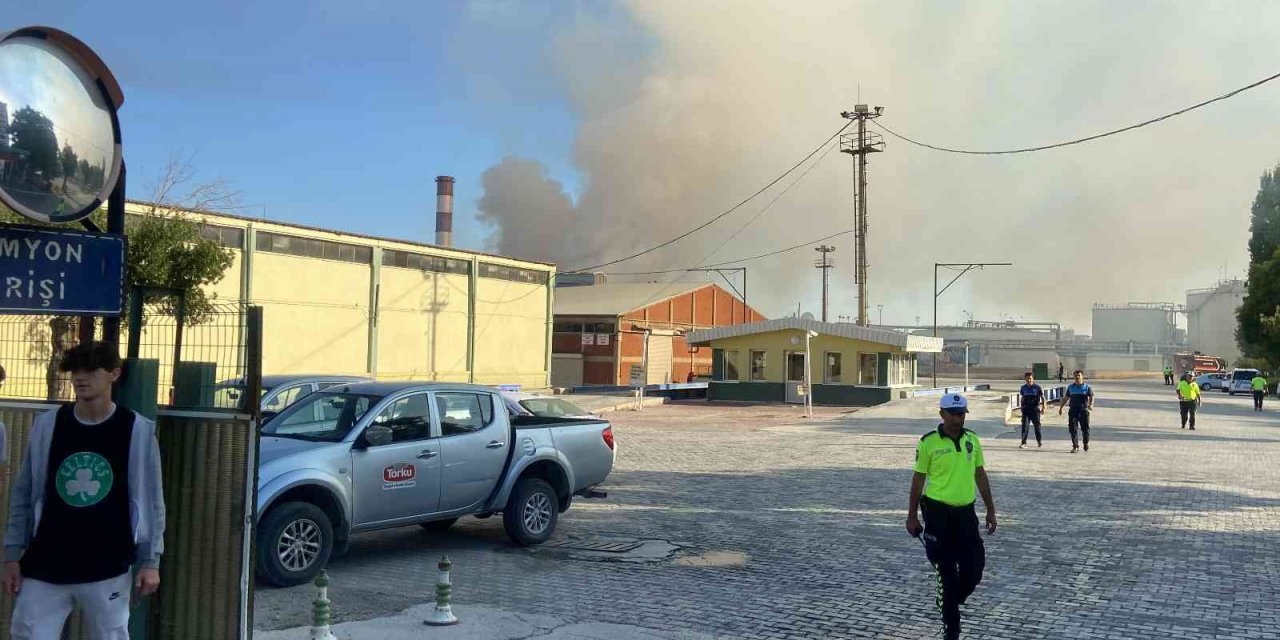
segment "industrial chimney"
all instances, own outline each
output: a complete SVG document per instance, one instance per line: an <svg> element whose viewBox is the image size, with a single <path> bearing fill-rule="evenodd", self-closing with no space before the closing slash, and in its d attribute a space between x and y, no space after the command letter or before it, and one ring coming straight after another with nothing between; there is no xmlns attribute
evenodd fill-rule
<svg viewBox="0 0 1280 640"><path fill-rule="evenodd" d="M436 180L437 188L437 201L436 224L435 244L444 247L452 246L453 189L455 180L452 176L438 176Z"/></svg>

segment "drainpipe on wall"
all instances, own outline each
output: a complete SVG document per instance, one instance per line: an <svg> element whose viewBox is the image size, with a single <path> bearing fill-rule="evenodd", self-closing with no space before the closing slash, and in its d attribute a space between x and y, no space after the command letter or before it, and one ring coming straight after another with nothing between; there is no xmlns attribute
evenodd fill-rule
<svg viewBox="0 0 1280 640"><path fill-rule="evenodd" d="M555 287L555 272L553 271L548 274L546 301L546 344L545 355L546 367L544 385L547 389L551 389L551 371L553 359L553 348L554 314L553 300Z"/></svg>
<svg viewBox="0 0 1280 640"><path fill-rule="evenodd" d="M477 287L478 281L478 257L472 257L469 276L468 309L467 340L466 365L468 374L468 382L475 382L475 343Z"/></svg>
<svg viewBox="0 0 1280 640"><path fill-rule="evenodd" d="M380 277L383 249L379 247L373 247L371 254L370 300L367 353L367 367L370 377L376 379L378 371L378 322L380 299Z"/></svg>

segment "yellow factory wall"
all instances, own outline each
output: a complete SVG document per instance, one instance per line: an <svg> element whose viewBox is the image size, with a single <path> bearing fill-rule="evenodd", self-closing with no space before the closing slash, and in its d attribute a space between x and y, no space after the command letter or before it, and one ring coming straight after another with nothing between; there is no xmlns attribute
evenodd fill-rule
<svg viewBox="0 0 1280 640"><path fill-rule="evenodd" d="M477 292L475 306L475 382L483 384L519 384L528 389L546 388L547 384L548 286L487 278L477 278Z"/></svg>
<svg viewBox="0 0 1280 640"><path fill-rule="evenodd" d="M232 249L232 262L220 281L205 288L206 294L211 294L217 302L235 303L240 300L243 263L243 251Z"/></svg>
<svg viewBox="0 0 1280 640"><path fill-rule="evenodd" d="M381 282L378 315L377 378L387 380L416 380L467 381L468 279L466 275L437 273L396 267L382 266L380 274Z"/></svg>
<svg viewBox="0 0 1280 640"><path fill-rule="evenodd" d="M765 351L765 381L783 382L785 378L785 351L804 352L804 332L797 330L785 330L768 333L714 340L711 345L713 349L738 350L738 370L741 381L750 381L750 351ZM841 353L842 384L856 384L860 378L858 353L903 353L903 349L885 344L825 335L810 340L810 378L816 385L824 382L824 353ZM791 344L792 337L799 338L799 344ZM870 374L874 380L876 372L871 370Z"/></svg>
<svg viewBox="0 0 1280 640"><path fill-rule="evenodd" d="M263 306L263 372L269 374L312 373L367 373L369 303L371 272L370 265L255 251L252 278L252 303Z"/></svg>

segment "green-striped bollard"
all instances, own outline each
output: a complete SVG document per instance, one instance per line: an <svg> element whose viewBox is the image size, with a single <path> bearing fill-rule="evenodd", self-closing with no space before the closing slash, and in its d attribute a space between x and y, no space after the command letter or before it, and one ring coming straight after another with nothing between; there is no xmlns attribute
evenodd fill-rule
<svg viewBox="0 0 1280 640"><path fill-rule="evenodd" d="M322 570L314 582L318 590L316 598L313 604L313 624L310 635L310 640L336 640L330 629L331 609L330 602L327 596L327 588L329 584L329 579L326 571Z"/></svg>
<svg viewBox="0 0 1280 640"><path fill-rule="evenodd" d="M447 556L442 556L437 566L439 571L436 589L436 607L429 617L424 621L426 625L437 626L444 626L456 624L460 621L451 611L451 597L452 593L451 580L451 570L452 564Z"/></svg>

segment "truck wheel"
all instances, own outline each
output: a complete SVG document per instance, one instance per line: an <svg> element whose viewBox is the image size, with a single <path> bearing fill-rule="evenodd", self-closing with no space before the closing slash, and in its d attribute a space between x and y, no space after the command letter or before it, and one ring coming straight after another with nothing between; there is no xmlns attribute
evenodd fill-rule
<svg viewBox="0 0 1280 640"><path fill-rule="evenodd" d="M445 532L455 524L460 519L456 517L442 520L438 520L420 523L419 526L425 530L432 532Z"/></svg>
<svg viewBox="0 0 1280 640"><path fill-rule="evenodd" d="M327 564L333 548L333 532L330 520L323 510L313 504L302 502L288 502L273 508L261 522L258 529L256 573L266 583L281 587L295 586L312 581Z"/></svg>
<svg viewBox="0 0 1280 640"><path fill-rule="evenodd" d="M551 538L557 522L559 497L549 483L539 478L525 478L517 482L503 514L504 527L510 539L519 546L528 546L540 544Z"/></svg>

